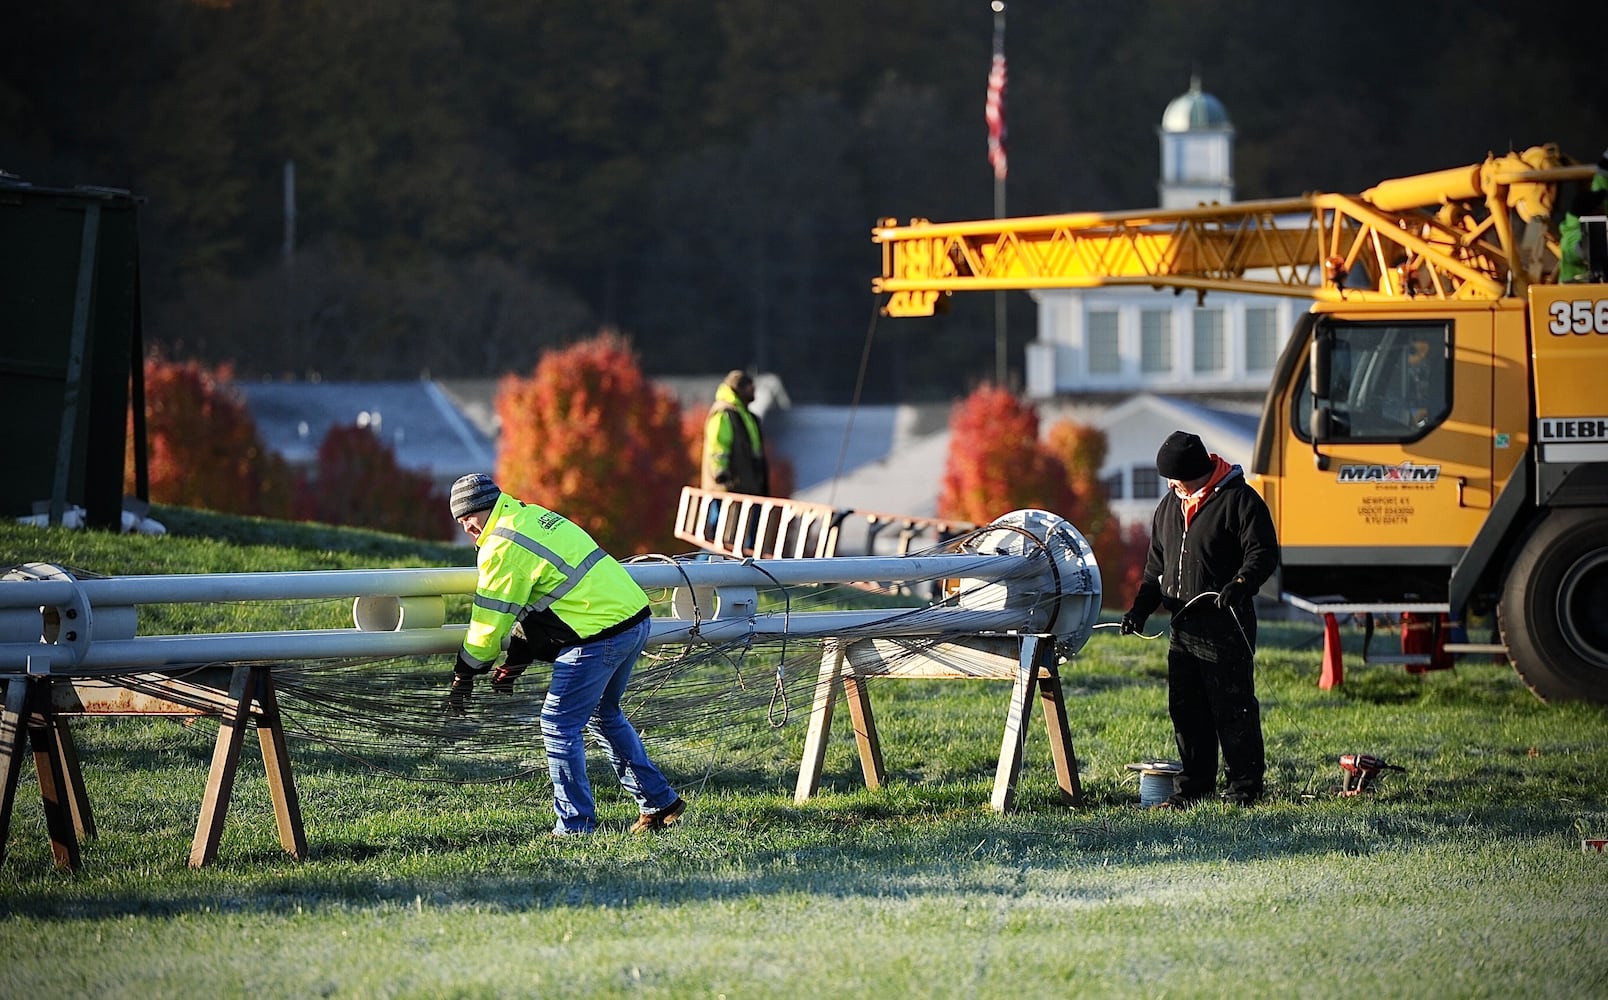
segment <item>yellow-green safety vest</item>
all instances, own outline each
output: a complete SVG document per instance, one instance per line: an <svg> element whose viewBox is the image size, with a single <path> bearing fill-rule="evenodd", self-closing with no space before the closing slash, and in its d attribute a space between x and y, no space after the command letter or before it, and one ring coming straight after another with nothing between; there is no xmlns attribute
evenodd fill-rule
<svg viewBox="0 0 1608 1000"><path fill-rule="evenodd" d="M523 617L526 634L568 646L595 638L644 613L649 599L618 561L601 549L586 531L558 513L502 493L477 541L478 582L462 652L479 667L494 662L513 625Z"/></svg>

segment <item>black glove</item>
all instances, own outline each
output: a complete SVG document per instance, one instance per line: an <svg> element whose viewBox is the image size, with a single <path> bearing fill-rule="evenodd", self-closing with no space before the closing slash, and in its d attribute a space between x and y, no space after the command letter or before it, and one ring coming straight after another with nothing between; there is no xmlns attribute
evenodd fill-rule
<svg viewBox="0 0 1608 1000"><path fill-rule="evenodd" d="M455 662L452 681L448 696L447 709L449 715L461 717L465 715L475 676L489 671L489 665L476 665L460 651Z"/></svg>
<svg viewBox="0 0 1608 1000"><path fill-rule="evenodd" d="M452 680L447 701L447 715L454 717L464 717L467 713L467 708L474 683L473 675L455 673Z"/></svg>
<svg viewBox="0 0 1608 1000"><path fill-rule="evenodd" d="M512 694L514 687L514 681L527 670L527 666L523 664L505 664L494 669L491 675L491 686L494 692L502 694Z"/></svg>
<svg viewBox="0 0 1608 1000"><path fill-rule="evenodd" d="M1119 635L1128 635L1141 634L1145 621L1145 617L1138 617L1131 611L1122 617Z"/></svg>
<svg viewBox="0 0 1608 1000"><path fill-rule="evenodd" d="M1221 588L1216 601L1217 607L1223 609L1240 606L1251 596L1251 590L1243 577L1236 577Z"/></svg>

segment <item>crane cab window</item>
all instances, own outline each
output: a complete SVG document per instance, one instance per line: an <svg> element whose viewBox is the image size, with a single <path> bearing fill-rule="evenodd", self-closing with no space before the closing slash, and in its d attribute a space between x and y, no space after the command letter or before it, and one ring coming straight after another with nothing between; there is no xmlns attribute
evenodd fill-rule
<svg viewBox="0 0 1608 1000"><path fill-rule="evenodd" d="M1307 360L1293 403L1292 423L1305 441L1407 442L1419 439L1446 419L1451 409L1451 325L1446 322L1418 323L1352 323L1331 321L1320 322L1314 332L1316 343ZM1318 361L1318 379L1313 379L1314 361Z"/></svg>

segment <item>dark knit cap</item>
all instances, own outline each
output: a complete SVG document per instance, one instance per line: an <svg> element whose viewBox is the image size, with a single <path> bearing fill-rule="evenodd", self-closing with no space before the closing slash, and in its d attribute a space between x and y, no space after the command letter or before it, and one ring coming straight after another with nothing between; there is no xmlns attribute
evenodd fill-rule
<svg viewBox="0 0 1608 1000"><path fill-rule="evenodd" d="M1157 453L1156 466L1158 473L1164 478L1185 483L1205 476L1212 472L1214 465L1201 439L1196 435L1180 430L1171 434L1164 442Z"/></svg>
<svg viewBox="0 0 1608 1000"><path fill-rule="evenodd" d="M460 477L453 485L450 495L450 504L452 516L456 519L479 511L491 509L501 496L501 490L489 475L482 473L475 473Z"/></svg>

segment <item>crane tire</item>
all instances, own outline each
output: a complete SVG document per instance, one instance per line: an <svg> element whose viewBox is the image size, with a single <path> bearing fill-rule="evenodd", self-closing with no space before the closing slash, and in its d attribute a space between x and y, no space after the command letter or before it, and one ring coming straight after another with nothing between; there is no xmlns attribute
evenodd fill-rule
<svg viewBox="0 0 1608 1000"><path fill-rule="evenodd" d="M1555 508L1542 515L1523 544L1507 573L1498 610L1499 627L1511 662L1530 689L1545 702L1575 700L1608 703L1608 569L1608 510L1597 508Z"/></svg>

